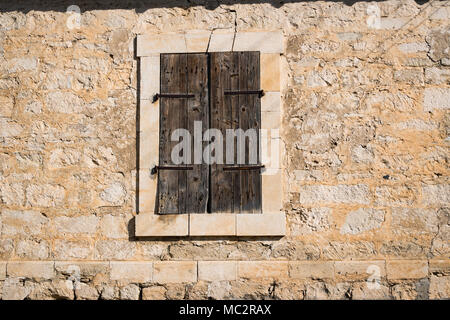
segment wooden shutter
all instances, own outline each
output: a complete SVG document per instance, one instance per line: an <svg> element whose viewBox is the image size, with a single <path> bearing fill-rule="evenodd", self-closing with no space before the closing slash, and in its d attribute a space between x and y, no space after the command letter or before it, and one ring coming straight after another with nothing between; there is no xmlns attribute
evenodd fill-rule
<svg viewBox="0 0 450 320"><path fill-rule="evenodd" d="M190 133L192 150L194 145L194 121L202 121L203 130L208 129L208 83L207 54L161 54L160 99L160 140L158 182L158 213L163 214L192 213L205 213L208 196L208 186L209 172L208 167L205 163L199 164L194 164L194 156L192 151L191 164L176 165L172 163L171 156L172 149L179 142L171 142L171 136L173 131L179 128L187 129ZM186 170L189 166L193 170ZM187 96L193 94L194 98Z"/></svg>
<svg viewBox="0 0 450 320"><path fill-rule="evenodd" d="M260 52L227 52L223 53L210 53L210 115L211 119L210 126L221 130L224 138L224 150L226 150L226 129L257 129L257 148L259 148L259 132L261 120L260 115L260 95L248 92L260 90ZM248 164L249 146L246 142L245 154L246 164L237 164L237 140L234 144L234 153L235 157L233 165L226 164L224 155L224 164L211 164L210 205L210 211L214 213L225 212L261 213L261 180L260 169L242 170L223 170L232 167L244 167ZM257 150L258 159L256 164L260 164L259 150ZM235 92L235 94L224 94L227 92ZM244 91L248 93L238 93Z"/></svg>

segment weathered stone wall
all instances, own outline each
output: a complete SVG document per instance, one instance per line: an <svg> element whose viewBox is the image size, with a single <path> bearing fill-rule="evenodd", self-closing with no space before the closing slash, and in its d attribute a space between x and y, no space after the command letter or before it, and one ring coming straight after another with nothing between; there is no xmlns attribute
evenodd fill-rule
<svg viewBox="0 0 450 320"><path fill-rule="evenodd" d="M450 298L450 283L448 143L450 96L450 9L447 2L431 1L421 5L409 0L370 3L306 2L231 4L155 1L144 8L122 3L93 7L91 1L76 1L82 12L80 28L69 29L65 4L0 4L0 297L4 299L45 298L90 299L197 299L216 298L352 299L385 298L405 299ZM287 87L283 91L284 208L288 218L288 235L282 239L138 240L134 238L136 179L136 134L138 90L138 66L134 42L137 34L191 30L282 30L286 40L286 53L283 57ZM380 8L381 20L372 17L373 4ZM366 280L379 277L379 286L372 287Z"/></svg>

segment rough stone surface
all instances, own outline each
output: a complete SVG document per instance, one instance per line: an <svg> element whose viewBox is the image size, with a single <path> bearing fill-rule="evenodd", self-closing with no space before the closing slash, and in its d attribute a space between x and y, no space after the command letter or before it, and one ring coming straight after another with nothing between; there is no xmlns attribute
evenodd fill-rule
<svg viewBox="0 0 450 320"><path fill-rule="evenodd" d="M55 219L54 223L57 231L63 235L66 234L78 234L82 233L91 234L95 233L98 223L99 219L95 216L80 216L76 217L59 217Z"/></svg>
<svg viewBox="0 0 450 320"><path fill-rule="evenodd" d="M425 278L428 274L428 263L425 261L419 261L415 260L405 261L399 260L401 261L388 261L386 266L387 270L387 275L388 279L392 280L403 279L418 279Z"/></svg>
<svg viewBox="0 0 450 320"><path fill-rule="evenodd" d="M145 300L164 300L165 298L165 294L166 290L165 287L161 286L152 286L154 287L143 288L142 291L142 299Z"/></svg>
<svg viewBox="0 0 450 320"><path fill-rule="evenodd" d="M40 280L44 279L51 279L55 276L54 267L54 262L49 261L47 262L8 262L7 269L7 273L8 277L23 277Z"/></svg>
<svg viewBox="0 0 450 320"><path fill-rule="evenodd" d="M380 228L385 219L385 213L383 210L367 209L362 208L355 211L350 212L346 217L345 222L341 228L340 233L343 234L357 234L371 230Z"/></svg>
<svg viewBox="0 0 450 320"><path fill-rule="evenodd" d="M3 284L2 295L2 300L23 300L30 294L31 290L31 288L27 286L18 278L15 278L11 277L7 279L6 279Z"/></svg>
<svg viewBox="0 0 450 320"><path fill-rule="evenodd" d="M424 111L433 111L436 109L450 109L450 88L426 88L424 94Z"/></svg>
<svg viewBox="0 0 450 320"><path fill-rule="evenodd" d="M75 292L75 298L78 300L96 300L99 298L99 294L97 290L93 287L85 283L79 283L76 285Z"/></svg>
<svg viewBox="0 0 450 320"><path fill-rule="evenodd" d="M152 275L153 267L152 263L144 262L111 262L111 280L117 280L130 281L134 282L143 283L148 282L152 280Z"/></svg>
<svg viewBox="0 0 450 320"><path fill-rule="evenodd" d="M140 287L134 284L129 284L121 289L120 292L120 299L125 300L139 300L140 292Z"/></svg>
<svg viewBox="0 0 450 320"><path fill-rule="evenodd" d="M48 223L48 219L42 214L38 211L30 211L2 210L2 235L11 236L16 236L20 235L24 236L33 235L37 235L41 234L43 227Z"/></svg>
<svg viewBox="0 0 450 320"><path fill-rule="evenodd" d="M308 205L315 203L346 203L365 204L369 203L369 188L365 185L361 185L349 186L345 185L333 186L307 186L301 187L299 191L300 195L300 203Z"/></svg>

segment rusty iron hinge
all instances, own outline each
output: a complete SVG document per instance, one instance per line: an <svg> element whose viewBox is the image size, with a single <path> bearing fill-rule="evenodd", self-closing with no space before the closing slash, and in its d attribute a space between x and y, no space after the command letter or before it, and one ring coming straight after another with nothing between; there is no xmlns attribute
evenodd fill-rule
<svg viewBox="0 0 450 320"><path fill-rule="evenodd" d="M152 175L157 173L158 170L193 170L193 167L191 166L184 166L186 167L178 166L155 166L151 169L151 173Z"/></svg>
<svg viewBox="0 0 450 320"><path fill-rule="evenodd" d="M223 171L234 171L241 170L239 171L246 170L255 170L265 168L265 166L263 165L249 165L245 166L231 166L223 167Z"/></svg>
<svg viewBox="0 0 450 320"><path fill-rule="evenodd" d="M239 91L231 90L229 91L224 91L224 94L227 95L235 95L252 94L257 94L260 98L265 95L264 90L247 90Z"/></svg>
<svg viewBox="0 0 450 320"><path fill-rule="evenodd" d="M153 103L155 102L160 98L193 98L196 96L193 94L174 94L167 93L163 94L155 94L152 101Z"/></svg>

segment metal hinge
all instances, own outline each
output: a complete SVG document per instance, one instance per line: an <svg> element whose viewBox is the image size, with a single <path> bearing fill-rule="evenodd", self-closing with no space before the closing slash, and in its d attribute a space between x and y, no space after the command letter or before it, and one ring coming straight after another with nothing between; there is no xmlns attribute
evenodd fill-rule
<svg viewBox="0 0 450 320"><path fill-rule="evenodd" d="M151 169L151 173L152 175L157 173L158 170L193 170L193 167L191 166L184 166L186 167L178 166L155 166Z"/></svg>
<svg viewBox="0 0 450 320"><path fill-rule="evenodd" d="M168 93L164 94L155 94L152 101L153 103L157 101L160 98L193 98L196 96L193 94L173 94Z"/></svg>
<svg viewBox="0 0 450 320"><path fill-rule="evenodd" d="M224 91L224 94L227 95L235 95L252 94L257 94L260 98L265 95L264 90L246 90L240 91L230 90L228 91Z"/></svg>
<svg viewBox="0 0 450 320"><path fill-rule="evenodd" d="M254 170L261 169L265 167L264 165L248 165L246 166L231 166L223 167L223 171L248 170Z"/></svg>

